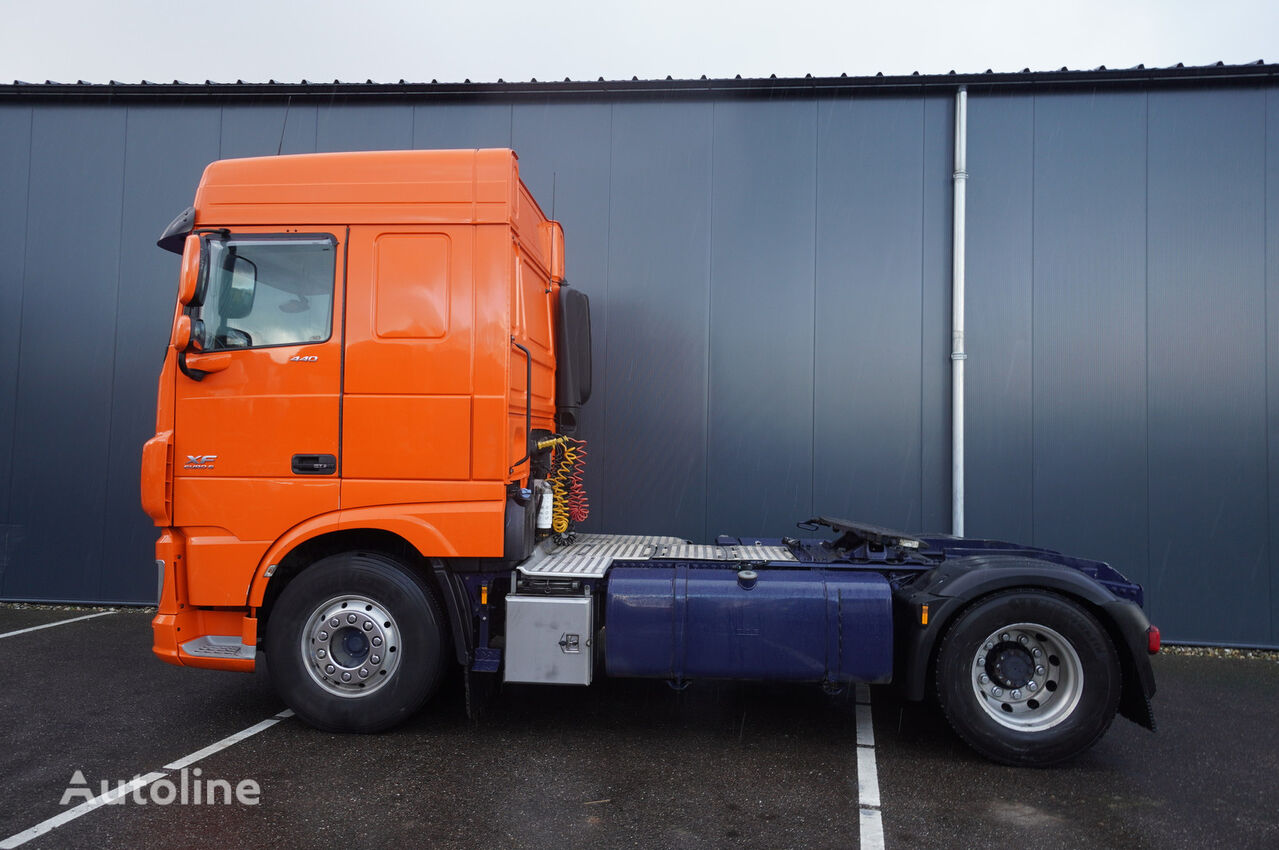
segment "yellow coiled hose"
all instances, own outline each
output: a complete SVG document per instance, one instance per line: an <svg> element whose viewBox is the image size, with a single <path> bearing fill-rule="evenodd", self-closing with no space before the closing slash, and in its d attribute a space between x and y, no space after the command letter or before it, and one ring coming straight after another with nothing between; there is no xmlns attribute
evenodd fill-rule
<svg viewBox="0 0 1279 850"><path fill-rule="evenodd" d="M552 530L557 534L565 534L570 526L570 520L582 521L587 517L588 508L582 485L582 471L581 466L584 462L584 442L565 437L556 437L538 442L538 449L555 448L552 460L553 472L549 479L553 495L552 518Z"/></svg>
<svg viewBox="0 0 1279 850"><path fill-rule="evenodd" d="M556 469L550 479L553 495L552 530L560 535L568 531L570 518L568 503L569 478L575 458L575 449L571 446L562 444L557 447L555 463Z"/></svg>

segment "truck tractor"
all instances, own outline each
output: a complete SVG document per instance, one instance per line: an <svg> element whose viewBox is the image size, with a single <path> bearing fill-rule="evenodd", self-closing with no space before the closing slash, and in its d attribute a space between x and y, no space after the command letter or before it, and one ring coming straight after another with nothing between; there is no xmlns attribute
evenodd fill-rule
<svg viewBox="0 0 1279 850"><path fill-rule="evenodd" d="M909 701L932 695L958 736L987 757L1015 765L1046 765L1071 757L1098 741L1117 713L1153 730L1151 662L1160 636L1142 611L1142 589L1105 563L997 541L907 533L829 516L801 517L795 537L722 536L702 544L671 536L587 533L580 414L593 388L588 296L565 280L565 235L523 185L514 151L494 149L339 153L223 160L207 166L191 206L166 227L158 245L182 256L169 342L159 380L155 435L143 447L140 500L159 531L155 554L160 586L153 652L174 665L251 672L263 652L280 698L306 723L329 731L378 732L403 721L433 696L451 664L488 681L586 686L598 675L686 682L704 679L780 681L838 687L892 682Z"/></svg>

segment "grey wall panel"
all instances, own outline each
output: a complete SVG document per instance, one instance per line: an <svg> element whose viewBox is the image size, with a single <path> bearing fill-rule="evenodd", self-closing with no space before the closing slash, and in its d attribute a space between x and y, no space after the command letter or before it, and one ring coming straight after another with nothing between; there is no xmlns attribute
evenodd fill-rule
<svg viewBox="0 0 1279 850"><path fill-rule="evenodd" d="M98 594L106 487L115 331L126 111L107 107L72 106L39 108L33 117L19 380L17 395L10 517L21 535L2 579L4 596L94 600Z"/></svg>
<svg viewBox="0 0 1279 850"><path fill-rule="evenodd" d="M719 102L714 105L711 251L708 530L711 534L776 535L792 533L795 522L812 514L816 123L816 101L779 99L762 102Z"/></svg>
<svg viewBox="0 0 1279 850"><path fill-rule="evenodd" d="M1029 95L969 97L968 148L966 311L966 534L1023 541L1032 539L1032 269L1033 139L1034 101Z"/></svg>
<svg viewBox="0 0 1279 850"><path fill-rule="evenodd" d="M607 104L578 103L574 104L520 104L513 109L512 138L520 158L520 174L546 213L561 221L566 235L566 280L591 296L594 378L592 400L582 411L580 435L594 447L586 467L585 483L591 500L591 516L582 528L595 531L608 526L611 487L619 486L609 471L610 458L602 440L609 393L606 386L609 301L609 183L611 148L611 106Z"/></svg>
<svg viewBox="0 0 1279 850"><path fill-rule="evenodd" d="M712 106L708 103L615 105L613 117L608 299L608 313L596 317L597 330L603 318L607 344L603 446L609 447L606 528L624 532L669 534L699 541L706 539L707 407L707 366L709 314L709 252Z"/></svg>
<svg viewBox="0 0 1279 850"><path fill-rule="evenodd" d="M181 258L153 245L167 222L191 202L205 164L216 159L221 116L218 108L190 109L156 106L129 107L124 163L124 198L120 236L120 286L116 312L105 523L103 543L104 563L97 590L98 599L145 599L156 593L153 546L157 533L139 506L139 474L142 443L154 433L156 381L167 344ZM185 140L175 151L173 138Z"/></svg>
<svg viewBox="0 0 1279 850"><path fill-rule="evenodd" d="M413 147L421 149L484 148L511 147L512 107L506 104L467 104L446 105L418 105L414 107L413 128Z"/></svg>
<svg viewBox="0 0 1279 850"><path fill-rule="evenodd" d="M924 99L923 196L921 354L921 452L922 530L940 532L951 531L951 334L953 188L954 98L933 96Z"/></svg>
<svg viewBox="0 0 1279 850"><path fill-rule="evenodd" d="M1266 93L1266 166L1266 212L1267 362L1269 513L1269 536L1270 558L1269 572L1271 609L1269 643L1279 646L1279 88L1271 88Z"/></svg>
<svg viewBox="0 0 1279 850"><path fill-rule="evenodd" d="M512 103L350 99L318 103L188 101L171 105L0 103L0 539L0 596L152 601L151 526L137 505L138 450L152 430L156 373L169 322L178 259L153 247L158 230L191 199L203 165L216 157L267 155L283 152L365 148L514 146L534 196L566 226L569 281L593 296L596 393L584 416L593 529L671 533L701 540L720 532L783 534L815 509L933 530L949 530L949 365L952 93L916 97L630 100L568 98ZM1103 557L1145 584L1153 615L1169 639L1279 644L1279 148L1279 90L1202 85L1183 90L971 94L968 271L968 531Z"/></svg>
<svg viewBox="0 0 1279 850"><path fill-rule="evenodd" d="M1269 631L1269 602L1265 407L1266 327L1264 263L1265 96L1260 90L1152 92L1149 97L1149 336L1150 590L1159 601L1157 614L1179 638L1198 640L1264 641Z"/></svg>
<svg viewBox="0 0 1279 850"><path fill-rule="evenodd" d="M313 105L293 103L236 103L221 107L219 158L232 158L314 152L316 148L316 130L317 108Z"/></svg>
<svg viewBox="0 0 1279 850"><path fill-rule="evenodd" d="M1112 562L1133 580L1145 582L1147 571L1144 531L1147 513L1145 280L1146 166L1146 95L1140 93L1066 94L1036 98L1034 151L1034 535L1034 543Z"/></svg>
<svg viewBox="0 0 1279 850"><path fill-rule="evenodd" d="M921 524L921 352L923 203L923 100L913 97L825 101L818 105L815 341L813 429L813 508L820 514L859 518L891 527L918 528Z"/></svg>
<svg viewBox="0 0 1279 850"><path fill-rule="evenodd" d="M316 133L316 150L323 152L371 150L400 150L413 148L414 109L411 105L400 102L374 103L354 103L340 101L317 106Z"/></svg>
<svg viewBox="0 0 1279 850"><path fill-rule="evenodd" d="M10 527L9 515L12 463L17 448L14 438L19 361L28 204L28 187L32 110L27 107L0 105L0 259L0 342L0 577L8 563L9 537L17 530Z"/></svg>

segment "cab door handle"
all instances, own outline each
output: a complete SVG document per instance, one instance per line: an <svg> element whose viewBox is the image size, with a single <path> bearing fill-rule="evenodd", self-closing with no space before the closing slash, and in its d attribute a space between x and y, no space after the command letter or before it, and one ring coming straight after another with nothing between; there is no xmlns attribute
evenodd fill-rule
<svg viewBox="0 0 1279 850"><path fill-rule="evenodd" d="M294 454L292 458L292 470L293 474L310 475L329 475L335 473L337 469L336 456L329 454Z"/></svg>

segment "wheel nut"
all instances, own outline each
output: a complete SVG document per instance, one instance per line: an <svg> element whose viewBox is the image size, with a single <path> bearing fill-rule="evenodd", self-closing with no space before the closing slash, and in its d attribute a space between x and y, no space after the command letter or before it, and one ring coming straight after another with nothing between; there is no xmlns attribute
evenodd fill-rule
<svg viewBox="0 0 1279 850"><path fill-rule="evenodd" d="M330 620L330 626L335 628L340 625L340 621L336 616Z"/></svg>
<svg viewBox="0 0 1279 850"><path fill-rule="evenodd" d="M325 668L326 673L331 674L335 672L335 668L333 664L328 664Z"/></svg>
<svg viewBox="0 0 1279 850"><path fill-rule="evenodd" d="M1028 643L1028 638L1024 635L1018 637L1019 642L1024 645Z"/></svg>
<svg viewBox="0 0 1279 850"><path fill-rule="evenodd" d="M986 659L984 655L977 658L977 665L984 667L986 663Z"/></svg>
<svg viewBox="0 0 1279 850"><path fill-rule="evenodd" d="M1030 681L1027 685L1028 690L1033 692L1037 690L1038 686L1036 682Z"/></svg>
<svg viewBox="0 0 1279 850"><path fill-rule="evenodd" d="M352 613L353 614L348 614L347 619L347 623L354 624L357 620L356 615Z"/></svg>
<svg viewBox="0 0 1279 850"><path fill-rule="evenodd" d="M360 679L368 678L369 672L366 668L361 668L358 672Z"/></svg>
<svg viewBox="0 0 1279 850"><path fill-rule="evenodd" d="M1010 640L1010 637L1008 633L1002 633L1000 636L1000 640L1006 642Z"/></svg>
<svg viewBox="0 0 1279 850"><path fill-rule="evenodd" d="M380 656L375 654L370 657L370 662L375 665L380 663Z"/></svg>
<svg viewBox="0 0 1279 850"><path fill-rule="evenodd" d="M994 647L993 643L989 642L987 643L986 643L984 648L988 651L992 650Z"/></svg>
<svg viewBox="0 0 1279 850"><path fill-rule="evenodd" d="M1037 675L1043 675L1045 671L1043 667L1041 666L1036 666L1035 670Z"/></svg>
<svg viewBox="0 0 1279 850"><path fill-rule="evenodd" d="M1003 692L1002 688L998 687L992 688L992 694L997 697L1002 696Z"/></svg>
<svg viewBox="0 0 1279 850"><path fill-rule="evenodd" d="M351 674L348 672L344 672L341 677L344 682L349 682L351 678Z"/></svg>
<svg viewBox="0 0 1279 850"><path fill-rule="evenodd" d="M979 676L979 681L982 685L989 683L989 676L984 673Z"/></svg>
<svg viewBox="0 0 1279 850"><path fill-rule="evenodd" d="M326 650L320 649L317 653L317 657L322 659L326 657Z"/></svg>
<svg viewBox="0 0 1279 850"><path fill-rule="evenodd" d="M371 643L375 646L381 646L382 642L381 637L376 636L372 638Z"/></svg>
<svg viewBox="0 0 1279 850"><path fill-rule="evenodd" d="M328 639L328 631L321 630L318 636L319 640L324 641Z"/></svg>
<svg viewBox="0 0 1279 850"><path fill-rule="evenodd" d="M362 628L366 631L372 631L373 625L370 621L365 621Z"/></svg>
<svg viewBox="0 0 1279 850"><path fill-rule="evenodd" d="M1014 699L1021 699L1021 690L1013 690L1010 696Z"/></svg>
<svg viewBox="0 0 1279 850"><path fill-rule="evenodd" d="M1042 652L1039 648L1035 648L1034 650L1033 648L1033 655L1037 658L1041 656Z"/></svg>

